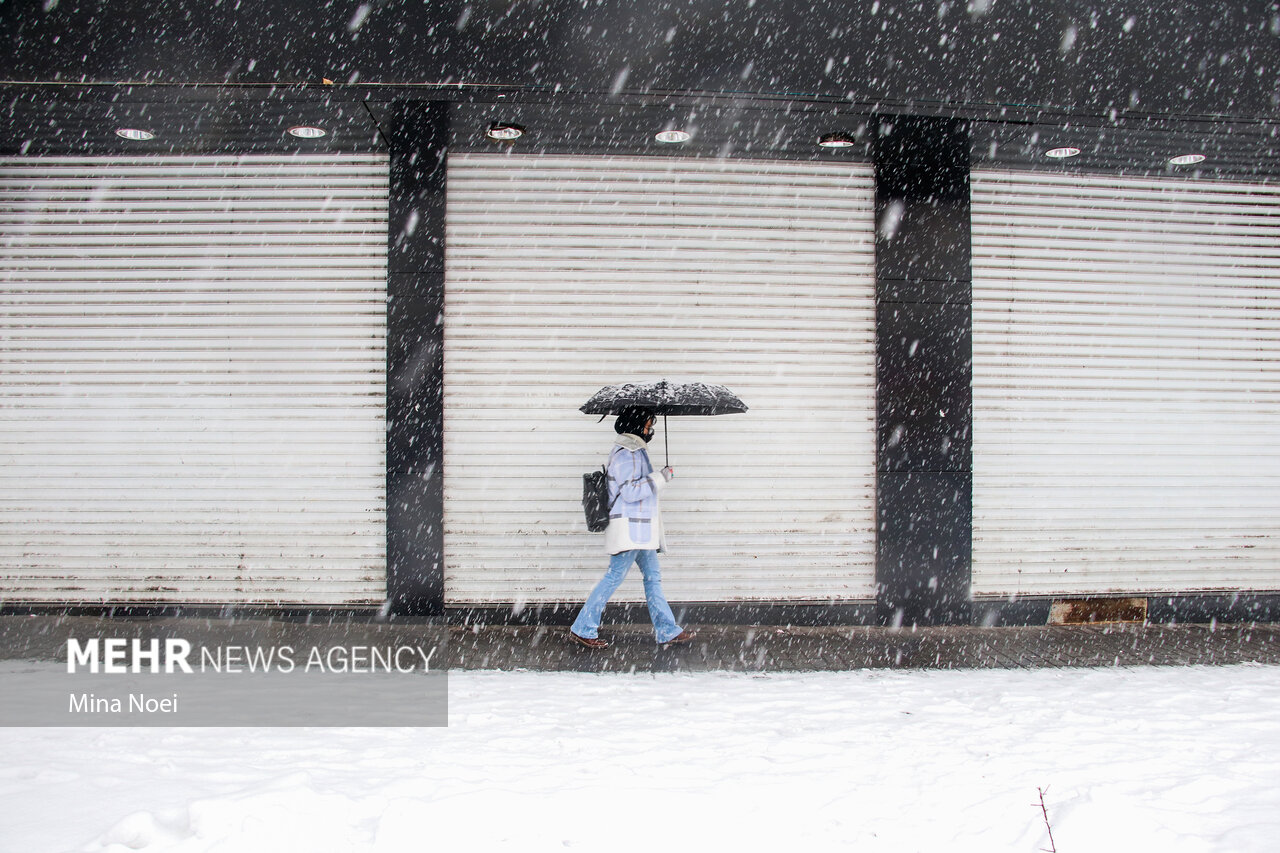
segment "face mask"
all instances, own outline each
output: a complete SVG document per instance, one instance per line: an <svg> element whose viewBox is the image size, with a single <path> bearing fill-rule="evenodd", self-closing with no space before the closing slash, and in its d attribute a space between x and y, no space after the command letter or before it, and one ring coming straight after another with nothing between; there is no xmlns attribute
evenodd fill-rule
<svg viewBox="0 0 1280 853"><path fill-rule="evenodd" d="M640 433L639 437L647 443L651 441L655 434L655 430L653 426L649 426L646 430Z"/></svg>

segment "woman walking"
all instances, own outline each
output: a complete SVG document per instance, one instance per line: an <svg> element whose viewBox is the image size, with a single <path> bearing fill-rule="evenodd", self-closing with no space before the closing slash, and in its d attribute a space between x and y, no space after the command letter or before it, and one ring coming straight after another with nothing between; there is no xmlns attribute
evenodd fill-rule
<svg viewBox="0 0 1280 853"><path fill-rule="evenodd" d="M598 636L599 625L606 604L621 584L633 564L638 564L641 570L647 605L657 642L666 645L686 643L694 638L694 632L682 629L676 622L662 589L660 568L657 553L663 549L663 534L658 497L675 474L670 467L655 472L648 456L647 447L654 434L655 414L651 409L633 406L621 411L615 422L616 440L607 464L610 507L610 521L605 533L606 550L611 555L608 570L592 591L570 629L571 639L590 648L605 648L609 644Z"/></svg>

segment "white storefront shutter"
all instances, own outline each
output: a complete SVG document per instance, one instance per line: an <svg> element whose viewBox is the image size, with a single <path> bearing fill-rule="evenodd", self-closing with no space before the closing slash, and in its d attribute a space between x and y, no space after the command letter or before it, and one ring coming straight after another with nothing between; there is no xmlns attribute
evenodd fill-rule
<svg viewBox="0 0 1280 853"><path fill-rule="evenodd" d="M196 602L353 603L385 598L385 337L387 161L384 156L327 155L322 157L7 158L0 161L0 436L0 600L11 602Z"/></svg>
<svg viewBox="0 0 1280 853"><path fill-rule="evenodd" d="M1280 187L1182 179L1141 179L983 171L973 173L974 509L973 580L975 595L1272 590L1280 588Z"/></svg>
<svg viewBox="0 0 1280 853"><path fill-rule="evenodd" d="M580 505L581 474L603 464L615 437L611 421L579 414L578 407L602 385L660 380L725 383L751 407L746 415L671 418L650 449L656 466L663 466L665 437L678 475L662 502L670 549L663 561L665 587L672 601L848 601L874 598L874 252L872 171L867 165L603 157L464 154L449 159L445 331L445 593L449 604L568 602L583 600L606 566L602 535L586 533ZM638 571L619 591L618 600L642 600Z"/></svg>

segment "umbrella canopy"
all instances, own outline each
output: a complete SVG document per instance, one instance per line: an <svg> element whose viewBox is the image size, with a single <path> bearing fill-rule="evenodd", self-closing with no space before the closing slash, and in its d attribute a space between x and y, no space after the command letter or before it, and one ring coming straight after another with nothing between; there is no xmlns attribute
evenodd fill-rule
<svg viewBox="0 0 1280 853"><path fill-rule="evenodd" d="M651 409L658 415L687 415L704 416L747 412L748 407L725 386L702 383L673 383L663 380L655 383L606 386L591 397L579 410L586 414L617 415L629 406L640 406Z"/></svg>
<svg viewBox="0 0 1280 853"><path fill-rule="evenodd" d="M615 415L632 406L641 406L652 410L665 418L669 415L715 415L747 412L747 406L725 386L702 383L685 383L675 384L663 380L655 383L606 386L591 397L579 410L586 414ZM664 429L664 442L669 465L669 433Z"/></svg>

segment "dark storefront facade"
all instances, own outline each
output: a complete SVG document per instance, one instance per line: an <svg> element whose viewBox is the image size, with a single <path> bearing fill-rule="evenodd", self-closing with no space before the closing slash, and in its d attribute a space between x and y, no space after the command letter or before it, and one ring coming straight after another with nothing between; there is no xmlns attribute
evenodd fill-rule
<svg viewBox="0 0 1280 853"><path fill-rule="evenodd" d="M1280 51L1280 6L1145 8L1060 3L1031 12L994 3L876 4L825 4L275 4L266 15L226 6L92 11L64 3L6 5L0 119L8 357L0 604L379 608L408 617L478 611L557 621L589 588L601 562L577 515L577 475L599 463L607 433L575 409L598 386L635 379L694 378L733 385L753 407L749 416L670 422L673 462L682 467L667 584L690 618L904 624L1043 622L1055 599L1145 597L1151 619L1273 619L1280 577ZM494 126L519 127L519 139L491 139Z"/></svg>

